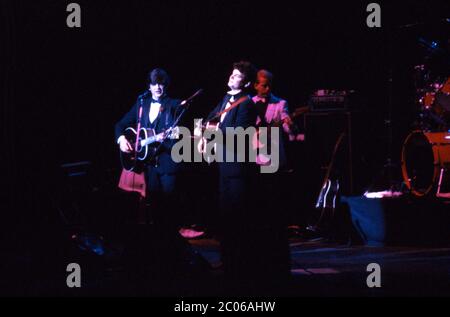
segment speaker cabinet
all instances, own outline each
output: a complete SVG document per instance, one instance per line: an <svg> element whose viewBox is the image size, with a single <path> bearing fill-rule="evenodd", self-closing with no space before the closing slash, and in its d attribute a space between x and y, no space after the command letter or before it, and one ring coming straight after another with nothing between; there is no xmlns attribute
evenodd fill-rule
<svg viewBox="0 0 450 317"><path fill-rule="evenodd" d="M305 145L305 151L304 155L307 166L306 180L311 186L315 186L317 192L319 192L331 160L334 149L341 134L345 134L337 149L334 161L331 170L331 177L337 177L340 184L340 194L349 195L353 194L353 177L352 154L352 116L351 112L311 112L304 115Z"/></svg>

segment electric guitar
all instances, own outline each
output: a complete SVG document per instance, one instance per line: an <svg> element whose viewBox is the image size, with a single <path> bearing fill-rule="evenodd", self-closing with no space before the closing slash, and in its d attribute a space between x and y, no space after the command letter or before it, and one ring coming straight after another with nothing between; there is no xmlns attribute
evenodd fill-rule
<svg viewBox="0 0 450 317"><path fill-rule="evenodd" d="M288 122L293 119L300 115L301 115L309 111L311 109L307 106L303 106L305 107L299 107L294 110L289 116L283 119L275 120L269 124L273 127L279 126L281 126L285 123Z"/></svg>
<svg viewBox="0 0 450 317"><path fill-rule="evenodd" d="M271 127L281 127L285 123L289 123L292 119L305 113L309 111L309 107L301 107L297 108L287 117L283 119L275 120L269 123L266 130L258 129L256 133L253 135L252 144L254 150L258 150L259 152L257 159L259 164L266 165L270 163L270 158L264 154L260 152L266 147L270 147L267 149L270 150L271 138ZM278 142L278 140L274 140L274 142ZM262 140L267 141L262 143ZM266 152L269 153L269 151Z"/></svg>
<svg viewBox="0 0 450 317"><path fill-rule="evenodd" d="M154 129L141 128L138 135L137 131L131 127L127 127L124 132L125 137L133 149L131 152L127 153L120 151L120 157L123 168L128 171L134 171L141 163L155 159L158 150L159 140L168 138L175 139L179 138L179 128L177 127L168 129L158 134L156 134Z"/></svg>

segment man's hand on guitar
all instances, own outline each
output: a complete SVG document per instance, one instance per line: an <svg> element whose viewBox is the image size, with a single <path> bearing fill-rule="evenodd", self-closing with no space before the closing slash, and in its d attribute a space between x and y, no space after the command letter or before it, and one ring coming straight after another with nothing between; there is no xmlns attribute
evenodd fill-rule
<svg viewBox="0 0 450 317"><path fill-rule="evenodd" d="M119 142L120 149L122 152L129 153L133 150L131 145L127 140L125 137L122 137Z"/></svg>
<svg viewBox="0 0 450 317"><path fill-rule="evenodd" d="M164 133L160 133L160 134L155 135L155 141L158 142L162 142L164 139Z"/></svg>

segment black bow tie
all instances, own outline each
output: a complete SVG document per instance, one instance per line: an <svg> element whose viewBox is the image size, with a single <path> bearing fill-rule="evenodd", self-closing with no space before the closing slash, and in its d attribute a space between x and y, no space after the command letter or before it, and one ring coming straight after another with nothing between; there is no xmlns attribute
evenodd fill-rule
<svg viewBox="0 0 450 317"><path fill-rule="evenodd" d="M239 94L234 95L228 94L229 98L228 99L230 103L231 103L237 100L239 95Z"/></svg>
<svg viewBox="0 0 450 317"><path fill-rule="evenodd" d="M161 100L154 100L152 97L151 99L151 103L156 103L161 104Z"/></svg>

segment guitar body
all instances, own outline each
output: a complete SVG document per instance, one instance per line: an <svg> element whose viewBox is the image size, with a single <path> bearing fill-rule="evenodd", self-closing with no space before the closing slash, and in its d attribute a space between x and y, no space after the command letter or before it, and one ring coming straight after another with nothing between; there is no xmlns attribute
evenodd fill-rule
<svg viewBox="0 0 450 317"><path fill-rule="evenodd" d="M216 152L216 144L211 145L209 142L211 141L210 134L218 131L220 123L215 121L208 121L205 125L201 125L197 124L196 129L194 132L195 136L193 137L201 138L197 144L197 150L202 154L205 160L209 165L213 160L213 156Z"/></svg>
<svg viewBox="0 0 450 317"><path fill-rule="evenodd" d="M339 184L338 180L333 180L327 179L321 190L315 207L324 209L327 208L331 209L335 209L336 205L336 201L337 195L339 191Z"/></svg>
<svg viewBox="0 0 450 317"><path fill-rule="evenodd" d="M155 131L151 129L141 128L139 131L138 143L136 147L136 139L137 133L134 128L129 127L124 131L124 135L127 140L131 145L134 151L127 153L120 151L120 157L123 168L128 171L132 171L141 170L146 159L153 154L154 147L148 146L140 146L141 141L147 139L150 137L155 135Z"/></svg>
<svg viewBox="0 0 450 317"><path fill-rule="evenodd" d="M336 208L336 201L338 197L339 189L339 184L338 180L327 179L322 188L315 206L319 211L320 209L320 214L315 226L313 227L315 231L319 231L323 233L328 232L332 224Z"/></svg>
<svg viewBox="0 0 450 317"><path fill-rule="evenodd" d="M264 166L267 166L271 164L270 156L272 155L271 149L272 145L276 145L279 141L276 139L272 140L271 131L271 126L263 128L259 127L252 137L252 149L257 151L256 164Z"/></svg>
<svg viewBox="0 0 450 317"><path fill-rule="evenodd" d="M331 176L331 171L332 171L336 154L345 134L346 133L341 133L335 145L330 162L328 166L324 181L317 200L315 207L320 210L320 215L318 220L315 225L309 227L309 229L317 232L321 232L325 233L329 230L333 220L336 207L336 202L339 192L339 181Z"/></svg>
<svg viewBox="0 0 450 317"><path fill-rule="evenodd" d="M135 129L131 127L124 130L124 136L131 145L134 150L129 153L127 153L120 151L121 162L124 169L128 171L136 171L136 169L142 169L144 162L150 163L155 163L159 148L160 142L166 138L175 139L179 139L179 128L177 127L170 128L163 132L156 134L154 129L141 128L139 131L139 135L137 139L137 133Z"/></svg>

